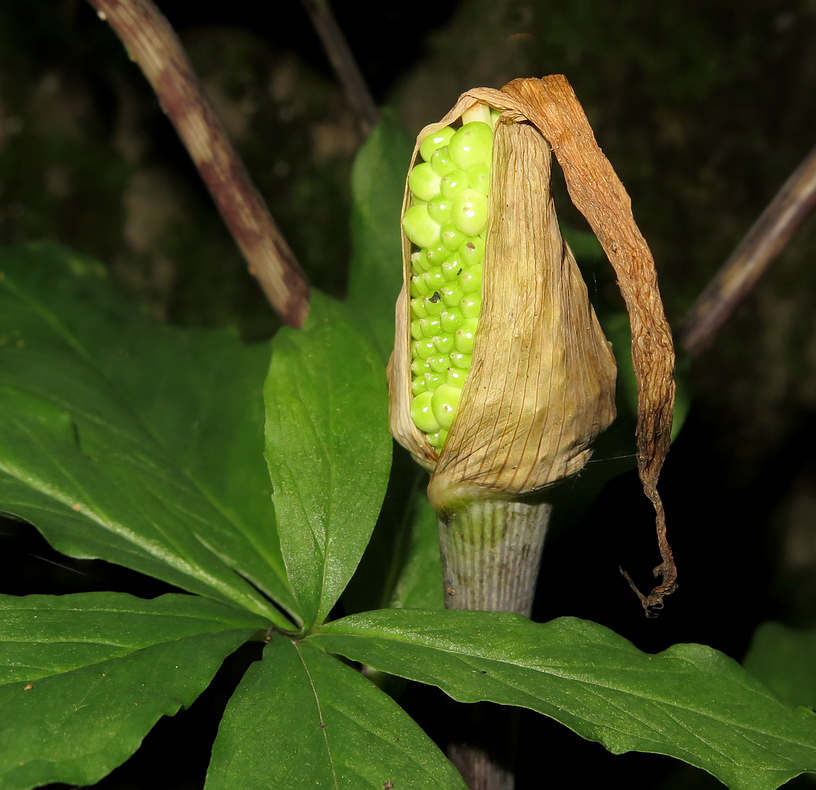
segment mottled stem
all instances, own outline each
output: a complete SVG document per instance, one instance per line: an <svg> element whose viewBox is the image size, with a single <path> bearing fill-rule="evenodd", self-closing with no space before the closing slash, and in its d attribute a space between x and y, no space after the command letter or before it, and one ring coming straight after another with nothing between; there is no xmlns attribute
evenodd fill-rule
<svg viewBox="0 0 816 790"><path fill-rule="evenodd" d="M476 500L463 505L454 512L439 515L439 526L446 608L515 612L529 616L532 608L544 540L552 508L551 502L538 498L534 500ZM482 703L458 707L447 754L471 790L512 790L514 783L515 748L518 723L518 709Z"/></svg>
<svg viewBox="0 0 816 790"><path fill-rule="evenodd" d="M100 18L108 22L124 45L131 59L137 63L156 93L161 107L173 124L212 196L222 217L273 307L284 322L291 326L300 327L308 314L310 293L306 278L229 140L223 127L203 93L185 51L169 23L150 0L88 0Z"/></svg>

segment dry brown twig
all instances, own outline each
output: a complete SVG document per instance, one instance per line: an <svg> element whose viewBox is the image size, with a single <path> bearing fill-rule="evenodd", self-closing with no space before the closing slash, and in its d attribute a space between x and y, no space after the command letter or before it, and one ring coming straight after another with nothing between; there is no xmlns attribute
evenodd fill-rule
<svg viewBox="0 0 816 790"><path fill-rule="evenodd" d="M363 138L367 138L377 123L378 113L375 103L346 39L334 16L327 0L301 0L320 39L329 60L344 90L347 99L356 116Z"/></svg>
<svg viewBox="0 0 816 790"><path fill-rule="evenodd" d="M252 182L242 162L227 138L226 132L203 93L184 49L167 20L150 0L87 0L101 19L108 22L124 45L131 59L137 63L157 94L160 105L176 129L212 196L220 213L248 263L250 271L258 280L273 308L285 323L300 328L308 314L310 293L306 277Z"/></svg>
<svg viewBox="0 0 816 790"><path fill-rule="evenodd" d="M795 231L816 207L816 148L814 148L784 184L713 279L698 298L683 320L680 336L683 348L692 357L698 356L709 347L716 334L744 299L770 264L784 248Z"/></svg>

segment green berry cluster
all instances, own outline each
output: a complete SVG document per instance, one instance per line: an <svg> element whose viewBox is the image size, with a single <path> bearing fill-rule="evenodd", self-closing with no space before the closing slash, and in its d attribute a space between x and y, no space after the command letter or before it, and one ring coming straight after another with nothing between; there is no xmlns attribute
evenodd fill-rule
<svg viewBox="0 0 816 790"><path fill-rule="evenodd" d="M477 328L481 304L482 266L493 138L493 126L481 121L471 121L457 129L447 126L424 139L420 147L421 160L410 172L408 182L411 193L411 207L406 210L402 222L403 232L418 249L413 252L411 285L412 391L411 416L417 427L427 435L429 443L438 450L442 448L454 419L465 378L471 366L474 334Z"/></svg>

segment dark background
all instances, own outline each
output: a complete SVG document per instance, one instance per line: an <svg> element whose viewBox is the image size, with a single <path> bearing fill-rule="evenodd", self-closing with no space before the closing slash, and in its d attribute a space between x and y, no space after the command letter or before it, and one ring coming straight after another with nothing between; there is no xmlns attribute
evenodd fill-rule
<svg viewBox="0 0 816 790"><path fill-rule="evenodd" d="M674 327L793 169L814 145L816 114L816 3L748 0L738 6L724 0L521 2L509 0L442 0L432 5L336 3L336 13L378 104L392 106L410 134L443 114L465 88L501 85L514 77L565 73L582 102L601 145L631 194L635 216L655 255L668 317ZM807 627L816 624L816 474L811 441L816 431L815 222L810 219L703 356L680 364L692 407L660 481L681 583L659 620L648 622L617 570L623 564L645 589L658 559L651 512L632 471L615 479L576 526L555 531L546 548L535 619L572 615L602 622L651 652L683 641L704 642L740 660L758 623L769 618ZM248 339L268 337L277 326L151 90L108 27L80 0L6 0L0 7L0 244L52 237L107 262L118 282L163 320L190 325L239 324ZM349 171L362 137L302 7L297 3L225 3L205 11L196 3L160 0L260 190L314 285L338 296L343 293L349 249ZM543 718L525 714L522 723L520 788L623 781L632 788L719 788L714 779L665 757L611 754ZM219 713L256 648L249 647L226 663L215 684L190 710L159 724L138 754L97 788L201 788ZM78 562L52 552L31 526L0 521L0 593L21 594L117 589L149 597L167 589L160 583L103 562ZM601 261L584 269L600 312L621 309L611 268ZM416 688L404 704L433 733L434 691ZM563 221L580 229L582 219L563 204ZM811 786L803 777L788 786Z"/></svg>

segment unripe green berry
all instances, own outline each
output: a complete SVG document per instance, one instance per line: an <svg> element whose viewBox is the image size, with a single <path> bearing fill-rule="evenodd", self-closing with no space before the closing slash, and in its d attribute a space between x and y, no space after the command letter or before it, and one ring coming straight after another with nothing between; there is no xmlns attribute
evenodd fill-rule
<svg viewBox="0 0 816 790"><path fill-rule="evenodd" d="M441 177L447 176L447 175L458 168L450 157L447 147L435 151L431 158L430 163L434 171Z"/></svg>
<svg viewBox="0 0 816 790"><path fill-rule="evenodd" d="M429 316L418 321L421 333L421 337L418 339L431 338L440 331L441 327L440 317L436 316Z"/></svg>
<svg viewBox="0 0 816 790"><path fill-rule="evenodd" d="M415 397L427 391L425 382L424 377L420 378L417 378L412 381L412 395Z"/></svg>
<svg viewBox="0 0 816 790"><path fill-rule="evenodd" d="M428 435L428 440L430 444L438 450L442 448L448 436L448 432L445 428Z"/></svg>
<svg viewBox="0 0 816 790"><path fill-rule="evenodd" d="M477 294L469 294L463 298L460 304L461 311L464 318L478 318L481 307L481 297Z"/></svg>
<svg viewBox="0 0 816 790"><path fill-rule="evenodd" d="M476 265L465 270L460 277L461 288L464 294L467 294L480 292L482 280L482 269L481 265Z"/></svg>
<svg viewBox="0 0 816 790"><path fill-rule="evenodd" d="M460 307L453 308L449 308L439 315L442 328L445 332L454 333L460 326L463 320Z"/></svg>
<svg viewBox="0 0 816 790"><path fill-rule="evenodd" d="M460 286L454 283L449 283L445 287L438 289L443 301L447 307L454 307L458 305L463 297L464 294Z"/></svg>
<svg viewBox="0 0 816 790"><path fill-rule="evenodd" d="M460 246L458 252L464 264L470 266L482 263L484 255L484 240L477 236L470 238Z"/></svg>
<svg viewBox="0 0 816 790"><path fill-rule="evenodd" d="M469 187L486 196L489 194L490 179L490 168L485 165L478 165L471 168L467 171Z"/></svg>
<svg viewBox="0 0 816 790"><path fill-rule="evenodd" d="M420 394L412 400L410 409L412 419L419 429L427 433L433 433L439 430L440 426L434 415L432 407L432 393L427 391Z"/></svg>
<svg viewBox="0 0 816 790"><path fill-rule="evenodd" d="M432 339L436 348L441 354L446 355L454 348L454 337L449 333L445 333L434 336ZM448 368L449 363L449 358L445 357L445 364L443 370Z"/></svg>
<svg viewBox="0 0 816 790"><path fill-rule="evenodd" d="M415 275L411 279L411 284L410 293L412 297L419 298L428 294L428 288L427 284L421 276Z"/></svg>
<svg viewBox="0 0 816 790"><path fill-rule="evenodd" d="M461 389L463 388L468 371L453 367L450 367L446 372L445 383L458 388Z"/></svg>
<svg viewBox="0 0 816 790"><path fill-rule="evenodd" d="M434 416L441 428L448 429L452 426L459 400L461 396L461 390L448 384L441 384L435 391L432 398L431 403Z"/></svg>
<svg viewBox="0 0 816 790"><path fill-rule="evenodd" d="M432 341L427 337L414 341L413 346L412 346L416 357L426 360L435 353L436 349Z"/></svg>
<svg viewBox="0 0 816 790"><path fill-rule="evenodd" d="M441 296L437 290L430 296L422 297L424 309L428 315L439 316L446 308L446 304L442 301Z"/></svg>
<svg viewBox="0 0 816 790"><path fill-rule="evenodd" d="M442 244L440 239L439 243L421 250L423 270L427 270L434 265L440 265L450 255L450 251Z"/></svg>
<svg viewBox="0 0 816 790"><path fill-rule="evenodd" d="M431 218L442 225L450 222L451 211L452 205L451 201L441 195L436 196L428 202L428 212Z"/></svg>
<svg viewBox="0 0 816 790"><path fill-rule="evenodd" d="M419 319L416 319L411 322L411 335L414 340L418 340L422 338L421 325L420 327Z"/></svg>
<svg viewBox="0 0 816 790"><path fill-rule="evenodd" d="M419 247L428 247L439 244L441 226L431 218L426 205L416 205L409 208L403 216L402 223L403 230L411 242Z"/></svg>
<svg viewBox="0 0 816 790"><path fill-rule="evenodd" d="M442 354L430 356L427 360L433 372L441 374L444 374L449 366L450 363L449 356Z"/></svg>
<svg viewBox="0 0 816 790"><path fill-rule="evenodd" d="M445 126L437 132L427 135L422 142L420 146L419 152L423 160L428 163L434 152L445 147L456 132L451 126Z"/></svg>
<svg viewBox="0 0 816 790"><path fill-rule="evenodd" d="M465 264L458 253L449 256L441 265L442 274L448 282L456 282L458 285L458 278L465 268Z"/></svg>
<svg viewBox="0 0 816 790"><path fill-rule="evenodd" d="M430 364L427 361L417 357L415 357L412 362L411 367L412 376L415 378L420 377L424 378L425 373L431 372Z"/></svg>
<svg viewBox="0 0 816 790"><path fill-rule="evenodd" d="M427 311L422 303L421 298L411 298L411 312L414 317L418 318L422 318L427 316Z"/></svg>
<svg viewBox="0 0 816 790"><path fill-rule="evenodd" d="M417 165L411 170L408 180L409 188L414 196L423 201L430 201L440 193L440 187L441 177L434 171L429 163L424 162Z"/></svg>
<svg viewBox="0 0 816 790"><path fill-rule="evenodd" d="M442 270L441 266L434 266L423 274L422 276L427 288L425 295L433 294L434 291L445 286L447 284L447 280Z"/></svg>
<svg viewBox="0 0 816 790"><path fill-rule="evenodd" d="M447 199L452 200L460 193L469 187L468 177L466 172L460 169L455 169L441 179L440 186L442 195Z"/></svg>
<svg viewBox="0 0 816 790"><path fill-rule="evenodd" d="M452 222L467 236L476 236L485 228L487 220L487 197L474 189L466 189L459 193L452 201ZM443 238L443 242L446 246L450 245Z"/></svg>
<svg viewBox="0 0 816 790"><path fill-rule="evenodd" d="M453 160L460 169L467 170L475 166L489 164L491 159L493 140L493 130L488 124L480 121L476 121L466 124L456 131L448 144L448 149Z"/></svg>
<svg viewBox="0 0 816 790"><path fill-rule="evenodd" d="M452 252L456 251L466 239L467 235L460 230L454 222L449 222L442 226L440 234L443 245Z"/></svg>
<svg viewBox="0 0 816 790"><path fill-rule="evenodd" d="M445 375L431 371L425 374L425 379L426 389L430 392L434 392L439 386L445 382Z"/></svg>
<svg viewBox="0 0 816 790"><path fill-rule="evenodd" d="M478 327L479 318L465 318L459 328L468 332L475 333Z"/></svg>
<svg viewBox="0 0 816 790"><path fill-rule="evenodd" d="M472 365L472 356L469 354L455 351L450 354L451 361L453 366L465 371L469 371Z"/></svg>
<svg viewBox="0 0 816 790"><path fill-rule="evenodd" d="M457 351L464 354L472 354L474 333L476 329L476 323L477 319L466 319L461 327L456 332L454 338L454 345Z"/></svg>

